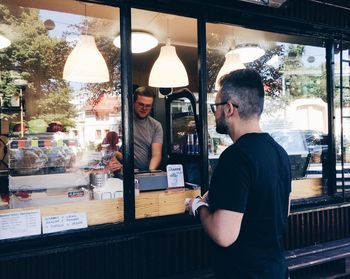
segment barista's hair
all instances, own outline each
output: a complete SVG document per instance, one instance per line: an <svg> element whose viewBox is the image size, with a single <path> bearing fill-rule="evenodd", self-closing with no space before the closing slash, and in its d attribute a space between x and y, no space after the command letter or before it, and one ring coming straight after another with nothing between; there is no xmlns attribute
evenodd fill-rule
<svg viewBox="0 0 350 279"><path fill-rule="evenodd" d="M135 90L134 95L134 103L137 100L138 96L152 97L153 99L155 98L155 94L152 89L151 89L147 87L139 87Z"/></svg>
<svg viewBox="0 0 350 279"><path fill-rule="evenodd" d="M221 102L230 101L238 105L239 116L243 119L260 118L263 111L264 103L264 89L261 77L258 72L252 69L242 69L233 71L228 74L223 76L219 81L221 96Z"/></svg>

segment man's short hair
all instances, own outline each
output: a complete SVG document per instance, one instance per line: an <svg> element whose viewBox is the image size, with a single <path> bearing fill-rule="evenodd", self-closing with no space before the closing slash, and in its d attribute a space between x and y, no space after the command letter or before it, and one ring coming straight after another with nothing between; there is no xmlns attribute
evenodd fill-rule
<svg viewBox="0 0 350 279"><path fill-rule="evenodd" d="M155 98L155 94L153 90L147 87L139 87L135 90L134 95L134 101L136 101L138 97L139 96L152 97L153 99Z"/></svg>
<svg viewBox="0 0 350 279"><path fill-rule="evenodd" d="M233 71L226 75L221 78L219 82L221 94L221 101L223 102L232 100L239 107L238 109L239 115L242 119L259 118L263 111L264 103L264 88L261 77L258 72L252 69L242 69Z"/></svg>

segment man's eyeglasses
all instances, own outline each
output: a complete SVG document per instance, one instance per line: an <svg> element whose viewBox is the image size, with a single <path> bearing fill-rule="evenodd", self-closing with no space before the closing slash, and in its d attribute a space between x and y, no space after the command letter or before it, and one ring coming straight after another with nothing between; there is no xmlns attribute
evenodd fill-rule
<svg viewBox="0 0 350 279"><path fill-rule="evenodd" d="M227 102L218 103L210 104L211 111L215 114L216 110L216 106L225 105L228 103L229 103L233 104L231 105L237 108L239 108L239 106L233 103L226 101Z"/></svg>
<svg viewBox="0 0 350 279"><path fill-rule="evenodd" d="M140 102L136 102L137 104L140 108L148 110L152 108L152 104L145 104Z"/></svg>

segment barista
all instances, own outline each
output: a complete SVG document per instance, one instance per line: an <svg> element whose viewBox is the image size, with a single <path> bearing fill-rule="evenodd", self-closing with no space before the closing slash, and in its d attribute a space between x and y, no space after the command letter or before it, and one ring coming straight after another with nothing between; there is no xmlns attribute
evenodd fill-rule
<svg viewBox="0 0 350 279"><path fill-rule="evenodd" d="M133 125L134 135L134 165L135 169L144 170L154 170L158 168L161 162L162 156L163 133L162 124L150 116L155 96L155 94L151 89L144 87L138 87L134 93L134 121ZM112 171L114 171L119 167L118 160L112 160L110 165ZM111 165L115 162L115 166Z"/></svg>

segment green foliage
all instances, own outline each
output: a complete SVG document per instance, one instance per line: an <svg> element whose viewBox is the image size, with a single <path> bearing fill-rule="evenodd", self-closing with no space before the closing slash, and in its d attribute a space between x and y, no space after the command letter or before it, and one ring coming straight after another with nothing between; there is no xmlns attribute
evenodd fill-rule
<svg viewBox="0 0 350 279"><path fill-rule="evenodd" d="M39 99L37 99L35 103L37 107L37 114L33 116L33 119L43 119L48 123L52 122L57 121L61 122L64 126L75 127L75 122L73 118L76 117L77 113L75 109L68 101L72 92L68 87L58 87L50 92L45 94Z"/></svg>
<svg viewBox="0 0 350 279"><path fill-rule="evenodd" d="M17 95L19 91L18 92L18 87L14 84L14 80L12 76L11 77L11 72L7 71L1 71L0 74L0 95L2 96L3 104L4 107L11 107L11 97Z"/></svg>
<svg viewBox="0 0 350 279"><path fill-rule="evenodd" d="M282 88L283 87L282 80L282 76L283 74L281 70L281 64L277 68L270 66L265 62L268 62L273 56L277 55L279 57L280 61L284 54L284 50L282 46L275 46L270 49L268 49L264 55L260 58L246 65L247 68L252 68L257 70L260 74L262 78L266 95L274 98L281 97L283 91Z"/></svg>
<svg viewBox="0 0 350 279"><path fill-rule="evenodd" d="M213 92L215 87L216 78L223 64L224 64L225 58L220 52L212 49L207 49L207 61L208 75L208 79L207 88L208 92Z"/></svg>
<svg viewBox="0 0 350 279"><path fill-rule="evenodd" d="M297 69L302 67L302 63L301 59L305 49L305 46L301 45L289 45L287 50L285 51L287 55L284 57L284 61L283 70L288 70Z"/></svg>
<svg viewBox="0 0 350 279"><path fill-rule="evenodd" d="M67 83L62 80L62 73L66 59L69 53L70 48L66 42L57 38L50 37L48 32L39 16L39 10L20 7L12 14L6 6L0 4L0 22L10 27L12 36L10 36L12 43L9 47L0 52L0 69L5 69L8 71L15 71L28 81L26 93L26 103L36 103L38 110L27 111L27 117L35 119L41 117L48 122L55 120L59 120L63 125L74 126L73 119L76 114L73 105L69 103L70 97L70 90ZM13 88L7 87L8 95Z"/></svg>
<svg viewBox="0 0 350 279"><path fill-rule="evenodd" d="M33 94L40 94L42 87L53 79L61 80L61 75L64 64L67 48L66 43L61 41L56 38L49 37L48 32L43 23L39 18L39 10L19 8L18 16L10 15L4 18L5 24L11 26L12 31L15 36L12 40L12 45L1 52L0 61L0 66L2 69L13 70L20 73L22 77L29 81L29 86ZM0 10L6 9L5 6L1 6Z"/></svg>

